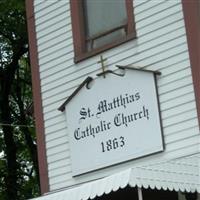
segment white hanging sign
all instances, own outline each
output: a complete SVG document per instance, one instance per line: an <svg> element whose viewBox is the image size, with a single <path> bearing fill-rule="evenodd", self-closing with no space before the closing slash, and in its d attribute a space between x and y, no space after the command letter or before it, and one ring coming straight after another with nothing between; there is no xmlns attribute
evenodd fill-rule
<svg viewBox="0 0 200 200"><path fill-rule="evenodd" d="M129 70L127 68L123 77L112 74L107 74L106 78L100 77L92 81L90 89L85 86L81 88L75 96L68 103L65 108L67 123L67 129L69 134L71 159L72 163L72 171L74 176L127 161L158 152L160 152L164 150L157 94L155 79L155 73L136 70Z"/></svg>

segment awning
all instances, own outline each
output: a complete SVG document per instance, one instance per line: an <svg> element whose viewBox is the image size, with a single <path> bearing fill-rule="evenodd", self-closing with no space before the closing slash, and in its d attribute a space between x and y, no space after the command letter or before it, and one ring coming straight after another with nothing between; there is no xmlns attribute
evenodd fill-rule
<svg viewBox="0 0 200 200"><path fill-rule="evenodd" d="M196 192L200 193L200 174L199 176L200 168L200 155L197 154L192 156L179 159L171 160L150 165L139 166L122 171L104 178L86 183L61 191L45 195L45 196L34 199L37 200L64 200L68 199L73 200L83 200L92 199L97 196L101 196L104 194L108 194L113 191L116 191L127 186L134 187L145 188L170 190L185 192Z"/></svg>

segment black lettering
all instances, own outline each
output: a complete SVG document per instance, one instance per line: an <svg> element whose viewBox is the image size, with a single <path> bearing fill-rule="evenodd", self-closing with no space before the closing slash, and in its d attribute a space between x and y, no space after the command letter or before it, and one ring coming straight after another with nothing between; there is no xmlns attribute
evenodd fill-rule
<svg viewBox="0 0 200 200"><path fill-rule="evenodd" d="M79 128L75 130L74 133L74 137L76 140L80 140L81 138L80 132L80 128Z"/></svg>
<svg viewBox="0 0 200 200"><path fill-rule="evenodd" d="M91 111L89 107L88 109L88 116L90 119L91 115Z"/></svg>
<svg viewBox="0 0 200 200"><path fill-rule="evenodd" d="M107 101L105 100L101 101L100 102L97 109L96 117L99 118L99 115L102 113L107 111L108 110L107 107Z"/></svg>
<svg viewBox="0 0 200 200"><path fill-rule="evenodd" d="M129 103L129 98L128 94L125 94L126 102Z"/></svg>
<svg viewBox="0 0 200 200"><path fill-rule="evenodd" d="M144 112L140 111L139 113L139 117L141 120L142 117L142 113Z"/></svg>
<svg viewBox="0 0 200 200"><path fill-rule="evenodd" d="M109 139L106 143L107 149L107 151L110 151L112 148L112 141L110 140Z"/></svg>
<svg viewBox="0 0 200 200"><path fill-rule="evenodd" d="M108 110L112 110L113 108L113 104L112 103L108 103Z"/></svg>
<svg viewBox="0 0 200 200"><path fill-rule="evenodd" d="M107 129L111 129L111 122L108 122L107 125Z"/></svg>
<svg viewBox="0 0 200 200"><path fill-rule="evenodd" d="M113 140L113 148L116 149L117 149L119 145L118 144L118 140L119 139L115 138Z"/></svg>
<svg viewBox="0 0 200 200"><path fill-rule="evenodd" d="M127 118L128 117L124 116L124 114L120 115L122 116L122 124L123 124L127 127L128 126L127 123Z"/></svg>
<svg viewBox="0 0 200 200"><path fill-rule="evenodd" d="M100 131L100 126L98 126L94 129L96 129L96 133L99 133Z"/></svg>
<svg viewBox="0 0 200 200"><path fill-rule="evenodd" d="M135 95L136 102L137 101L140 99L140 93L138 91Z"/></svg>
<svg viewBox="0 0 200 200"><path fill-rule="evenodd" d="M133 116L134 114L134 120L137 120L137 117L138 113L134 113Z"/></svg>
<svg viewBox="0 0 200 200"><path fill-rule="evenodd" d="M117 126L121 126L120 115L121 114L117 114L116 116L115 114L114 120L114 124Z"/></svg>
<svg viewBox="0 0 200 200"><path fill-rule="evenodd" d="M87 116L87 113L85 108L81 108L80 112L81 118L80 116L79 123L81 120L85 120Z"/></svg>
<svg viewBox="0 0 200 200"><path fill-rule="evenodd" d="M120 138L120 145L122 148L125 144L124 137L122 135Z"/></svg>
<svg viewBox="0 0 200 200"><path fill-rule="evenodd" d="M105 149L104 144L105 143L101 142L102 150L102 152L105 152Z"/></svg>

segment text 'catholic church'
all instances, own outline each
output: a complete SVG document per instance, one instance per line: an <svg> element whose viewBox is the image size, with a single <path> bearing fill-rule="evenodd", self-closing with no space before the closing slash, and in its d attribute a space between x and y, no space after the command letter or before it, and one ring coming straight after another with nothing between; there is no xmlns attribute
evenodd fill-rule
<svg viewBox="0 0 200 200"><path fill-rule="evenodd" d="M42 196L34 200L120 200L128 199L139 200L200 200L200 0L26 0L26 6L31 60L35 118L36 122L39 167Z"/></svg>

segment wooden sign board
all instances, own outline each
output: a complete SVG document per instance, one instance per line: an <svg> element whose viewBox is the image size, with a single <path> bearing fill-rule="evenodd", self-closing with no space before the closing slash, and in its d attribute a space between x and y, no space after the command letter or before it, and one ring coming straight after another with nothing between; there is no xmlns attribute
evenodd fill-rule
<svg viewBox="0 0 200 200"><path fill-rule="evenodd" d="M105 78L99 77L93 80L90 84L90 88L83 86L67 104L65 108L67 124L70 142L70 149L72 165L72 171L74 176L102 168L162 151L164 150L158 100L156 84L156 77L155 73L137 70L130 70L126 69L124 76L120 76L108 73Z"/></svg>

